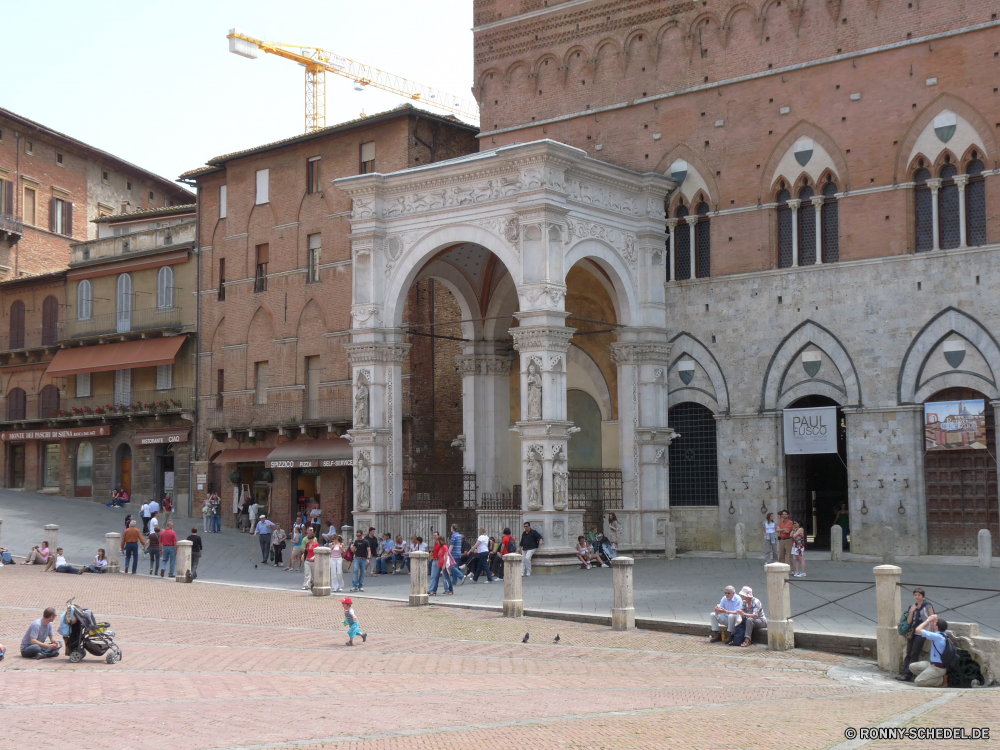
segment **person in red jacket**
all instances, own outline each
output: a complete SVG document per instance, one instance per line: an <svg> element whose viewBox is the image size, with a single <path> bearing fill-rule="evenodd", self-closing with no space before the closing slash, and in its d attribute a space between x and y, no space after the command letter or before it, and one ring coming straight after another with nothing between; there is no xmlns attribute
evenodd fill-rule
<svg viewBox="0 0 1000 750"><path fill-rule="evenodd" d="M162 565L159 576L164 577L166 567L169 560L169 575L172 579L175 575L176 559L176 550L177 536L173 529L174 524L171 522L167 524L167 529L160 533L160 541Z"/></svg>

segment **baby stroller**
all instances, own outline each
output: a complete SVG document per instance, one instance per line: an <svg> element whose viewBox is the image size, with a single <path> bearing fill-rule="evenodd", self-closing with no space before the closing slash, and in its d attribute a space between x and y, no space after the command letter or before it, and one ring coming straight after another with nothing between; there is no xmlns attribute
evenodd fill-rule
<svg viewBox="0 0 1000 750"><path fill-rule="evenodd" d="M598 534L597 542L595 544L596 551L604 564L610 566L611 560L615 558L616 554L613 549L610 541L601 534Z"/></svg>
<svg viewBox="0 0 1000 750"><path fill-rule="evenodd" d="M75 598L67 601L67 608L63 616L63 625L70 630L67 636L67 648L69 652L69 658L72 663L77 663L83 659L87 652L96 656L105 656L107 664L115 664L122 656L121 650L113 640L115 633L109 630L109 623L97 623L91 610L73 604Z"/></svg>

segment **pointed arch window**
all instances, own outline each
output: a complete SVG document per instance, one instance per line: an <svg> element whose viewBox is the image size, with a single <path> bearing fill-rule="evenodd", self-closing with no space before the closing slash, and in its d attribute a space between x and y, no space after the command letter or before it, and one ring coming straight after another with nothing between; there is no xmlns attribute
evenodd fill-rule
<svg viewBox="0 0 1000 750"><path fill-rule="evenodd" d="M938 174L942 184L939 190L940 243L941 249L953 249L961 245L959 207L959 188L955 180L958 170L952 162L945 163Z"/></svg>
<svg viewBox="0 0 1000 750"><path fill-rule="evenodd" d="M778 234L779 268L787 268L793 266L792 217L792 210L788 203L791 198L791 193L781 185L782 189L777 196L778 210Z"/></svg>
<svg viewBox="0 0 1000 750"><path fill-rule="evenodd" d="M682 204L675 210L675 216L680 220L675 230L676 248L675 256L676 270L674 278L680 280L685 280L691 278L691 252L690 233L684 218L688 216L690 210Z"/></svg>
<svg viewBox="0 0 1000 750"><path fill-rule="evenodd" d="M706 202L701 201L696 208L698 218L695 228L696 260L696 275L700 278L708 278L711 274L711 232L709 212L710 208Z"/></svg>
<svg viewBox="0 0 1000 750"><path fill-rule="evenodd" d="M968 183L966 187L967 242L968 246L976 246L985 245L987 241L986 230L986 202L985 181L983 176L984 164L978 157L977 153L973 152L973 157L966 168Z"/></svg>
<svg viewBox="0 0 1000 750"><path fill-rule="evenodd" d="M837 184L830 179L823 185L823 202L820 216L822 236L822 263L839 262L839 208L836 196L838 189Z"/></svg>
<svg viewBox="0 0 1000 750"><path fill-rule="evenodd" d="M25 348L25 307L24 302L20 300L16 300L11 306L10 311L10 325L9 348L13 350Z"/></svg>
<svg viewBox="0 0 1000 750"><path fill-rule="evenodd" d="M920 160L918 170L914 173L915 192L915 202L914 206L916 241L916 250L920 252L933 250L935 244L934 237L934 195L927 181L931 179L931 173Z"/></svg>
<svg viewBox="0 0 1000 750"><path fill-rule="evenodd" d="M132 280L129 274L121 274L117 280L117 301L116 305L117 313L117 332L122 333L131 331L132 292Z"/></svg>
<svg viewBox="0 0 1000 750"><path fill-rule="evenodd" d="M20 388L13 388L8 392L7 399L7 419L10 421L24 420L26 416L26 394L24 390Z"/></svg>
<svg viewBox="0 0 1000 750"><path fill-rule="evenodd" d="M159 309L169 309L174 307L174 276L172 267L168 265L160 268L157 280L157 305Z"/></svg>
<svg viewBox="0 0 1000 750"><path fill-rule="evenodd" d="M78 282L77 297L77 316L79 320L89 320L92 315L93 296L92 291L92 285L90 280L85 279Z"/></svg>
<svg viewBox="0 0 1000 750"><path fill-rule="evenodd" d="M798 195L800 202L798 222L800 266L812 265L816 263L816 247L817 229L816 212L811 200L815 195L814 189L809 185L805 185L800 190Z"/></svg>

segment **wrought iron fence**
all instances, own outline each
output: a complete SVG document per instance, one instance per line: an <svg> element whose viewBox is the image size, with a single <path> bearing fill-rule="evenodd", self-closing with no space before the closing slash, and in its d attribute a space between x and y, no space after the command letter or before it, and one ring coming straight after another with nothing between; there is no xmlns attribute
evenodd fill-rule
<svg viewBox="0 0 1000 750"><path fill-rule="evenodd" d="M62 399L59 411L52 416L56 418L89 417L111 417L145 413L152 414L193 410L195 401L193 388L171 388L173 389L131 391L127 394L98 394L91 397Z"/></svg>
<svg viewBox="0 0 1000 750"><path fill-rule="evenodd" d="M568 478L568 505L570 510L584 510L584 529L588 530L595 525L603 531L604 516L609 512L623 510L622 474L620 470L570 470Z"/></svg>
<svg viewBox="0 0 1000 750"><path fill-rule="evenodd" d="M59 340L69 340L109 334L161 330L178 330L183 327L181 307L170 308L152 308L132 310L127 313L107 313L93 316L87 319L72 319L60 324Z"/></svg>
<svg viewBox="0 0 1000 750"><path fill-rule="evenodd" d="M510 528L515 535L519 538L522 515L521 499L518 484L516 496L513 491L508 493L484 493L481 497L478 509L477 525L485 528L488 535L500 540L505 528Z"/></svg>
<svg viewBox="0 0 1000 750"><path fill-rule="evenodd" d="M350 398L331 398L333 399L276 401L263 404L224 404L222 408L215 406L204 409L203 418L206 428L210 430L263 428L281 426L290 426L315 423L338 423L349 422L352 418L352 403Z"/></svg>
<svg viewBox="0 0 1000 750"><path fill-rule="evenodd" d="M457 524L461 532L467 535L477 530L477 482L475 473L403 473L403 493L401 506L403 510L419 510L444 509L447 514L447 525Z"/></svg>

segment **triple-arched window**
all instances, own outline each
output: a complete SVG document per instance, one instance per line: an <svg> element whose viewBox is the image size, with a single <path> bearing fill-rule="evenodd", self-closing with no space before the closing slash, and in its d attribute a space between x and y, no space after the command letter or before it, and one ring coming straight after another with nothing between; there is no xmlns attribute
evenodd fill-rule
<svg viewBox="0 0 1000 750"><path fill-rule="evenodd" d="M164 266L159 269L157 280L157 307L160 309L166 309L173 308L174 304L174 274L171 266Z"/></svg>
<svg viewBox="0 0 1000 750"><path fill-rule="evenodd" d="M952 249L986 244L986 213L985 184L983 176L984 164L977 151L973 151L963 173L947 154L935 177L922 159L918 160L913 178L915 184L914 207L916 250L920 252L941 249Z"/></svg>
<svg viewBox="0 0 1000 750"><path fill-rule="evenodd" d="M709 277L711 273L711 237L710 208L707 202L701 201L696 205L694 215L690 214L689 208L681 202L675 210L674 215L675 221L671 222L672 249L671 280L682 280ZM696 217L689 222L688 216Z"/></svg>
<svg viewBox="0 0 1000 750"><path fill-rule="evenodd" d="M829 175L822 185L821 193L817 195L815 187L807 183L800 188L795 198L784 182L780 182L776 201L778 205L778 266L783 268L839 261L839 213L836 195L839 188Z"/></svg>

